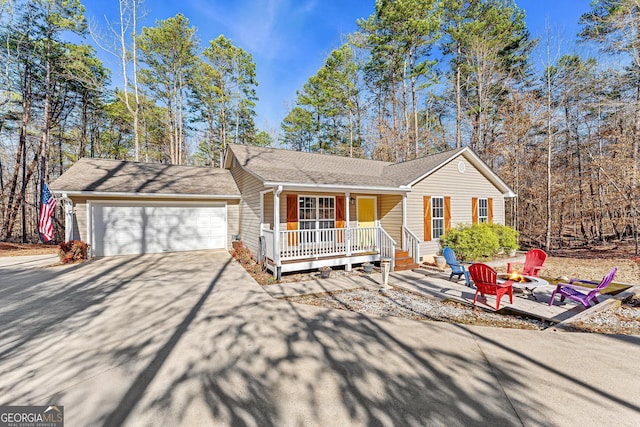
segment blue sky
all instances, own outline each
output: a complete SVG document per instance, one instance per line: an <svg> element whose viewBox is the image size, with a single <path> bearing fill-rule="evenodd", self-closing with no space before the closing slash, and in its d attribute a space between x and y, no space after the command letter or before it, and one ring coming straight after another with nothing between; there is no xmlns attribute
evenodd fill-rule
<svg viewBox="0 0 640 427"><path fill-rule="evenodd" d="M192 0L170 1L147 0L143 5L146 15L142 19L141 26L154 26L156 20L166 19L180 13L186 16L198 30L197 34L203 46L222 33L238 46L251 53L256 64L259 98L256 123L260 129L278 130L282 119L295 99L296 91L321 67L330 51L340 46L346 35L357 29L356 20L373 14L375 0ZM518 6L526 11L529 30L534 37L542 37L545 31L545 21L549 21L553 33L560 33L566 49L571 49L578 28L577 24L579 16L589 10L589 0L516 0ZM113 21L117 20L118 0L84 0L87 18L94 20L99 26L104 27L104 16ZM118 85L118 61L104 52L98 52L106 66L114 71L113 82Z"/></svg>

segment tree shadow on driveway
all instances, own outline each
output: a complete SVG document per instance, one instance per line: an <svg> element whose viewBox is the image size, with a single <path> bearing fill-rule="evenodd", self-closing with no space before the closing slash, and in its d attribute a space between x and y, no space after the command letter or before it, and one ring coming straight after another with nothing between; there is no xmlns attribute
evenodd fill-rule
<svg viewBox="0 0 640 427"><path fill-rule="evenodd" d="M579 401L600 397L600 406L588 413L595 420L616 412L628 420L640 408L621 391L581 379L574 371L562 371L555 362L541 357L567 339L560 334L550 334L543 354L531 356L526 341L540 331L500 331L441 323L379 317L303 305L271 299L229 256L177 254L133 260L110 260L69 273L64 279L77 284L61 284L79 295L75 312L42 317L43 332L18 333L19 324L11 325L16 342L11 341L0 371L0 392L5 404L64 403L70 425L239 425L544 425L557 424L567 409L556 404L537 388L553 387ZM603 337L587 352L590 357L608 344ZM632 343L620 343L625 348L632 348Z"/></svg>

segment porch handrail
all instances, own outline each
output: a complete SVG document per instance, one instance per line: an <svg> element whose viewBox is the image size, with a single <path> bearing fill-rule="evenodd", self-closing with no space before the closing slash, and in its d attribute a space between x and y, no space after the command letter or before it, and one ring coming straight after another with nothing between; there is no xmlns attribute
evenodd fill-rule
<svg viewBox="0 0 640 427"><path fill-rule="evenodd" d="M407 251L411 257L416 263L420 264L420 240L416 234L412 232L409 228L404 225L402 227L403 235L402 244L403 250Z"/></svg>
<svg viewBox="0 0 640 427"><path fill-rule="evenodd" d="M380 258L391 258L391 271L393 271L395 266L395 249L397 245L395 241L382 227L378 227L379 236L378 240L379 242Z"/></svg>

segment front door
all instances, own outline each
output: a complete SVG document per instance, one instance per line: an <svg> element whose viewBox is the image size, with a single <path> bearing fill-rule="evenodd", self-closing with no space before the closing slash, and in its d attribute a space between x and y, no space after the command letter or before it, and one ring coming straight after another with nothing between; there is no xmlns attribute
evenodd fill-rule
<svg viewBox="0 0 640 427"><path fill-rule="evenodd" d="M376 217L375 213L376 201L375 197L358 197L357 202L358 240L357 241L361 250L375 250L375 223Z"/></svg>
<svg viewBox="0 0 640 427"><path fill-rule="evenodd" d="M357 197L357 209L358 227L375 227L375 198L371 197Z"/></svg>

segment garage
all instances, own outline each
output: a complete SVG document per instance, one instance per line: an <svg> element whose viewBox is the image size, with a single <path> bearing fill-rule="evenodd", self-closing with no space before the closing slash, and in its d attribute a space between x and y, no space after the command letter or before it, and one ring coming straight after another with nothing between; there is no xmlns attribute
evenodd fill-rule
<svg viewBox="0 0 640 427"><path fill-rule="evenodd" d="M91 244L95 256L104 256L200 250L226 248L227 232L226 206L222 204L203 206L193 205L141 204L91 204L92 232L93 240Z"/></svg>
<svg viewBox="0 0 640 427"><path fill-rule="evenodd" d="M87 158L81 158L49 186L63 204L65 212L65 241L80 240L89 244L91 256L106 256L221 249L230 248L231 242L239 233L240 192L229 170L209 167L171 165Z"/></svg>

